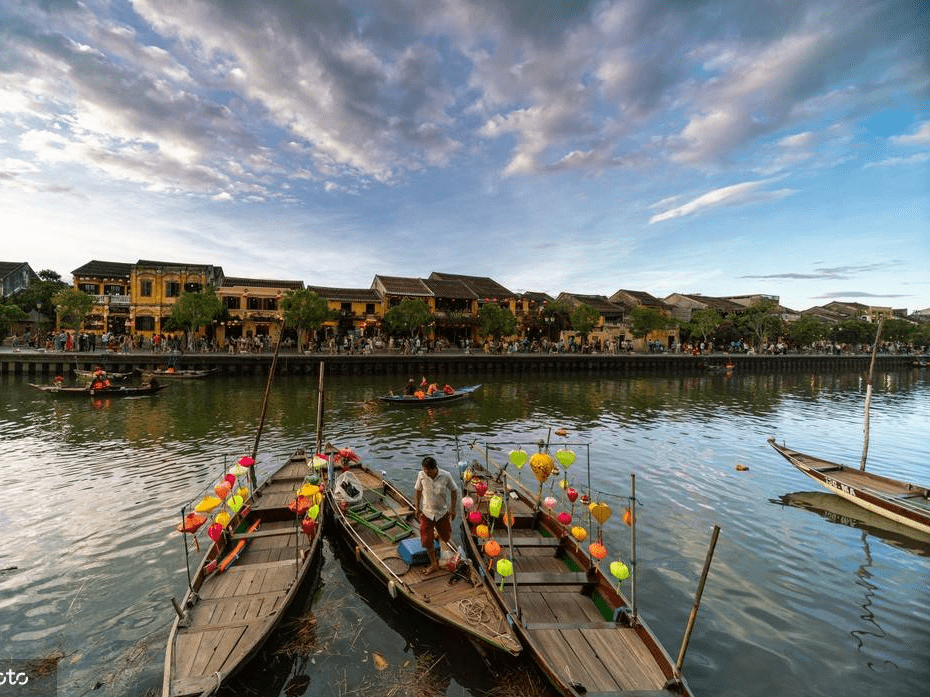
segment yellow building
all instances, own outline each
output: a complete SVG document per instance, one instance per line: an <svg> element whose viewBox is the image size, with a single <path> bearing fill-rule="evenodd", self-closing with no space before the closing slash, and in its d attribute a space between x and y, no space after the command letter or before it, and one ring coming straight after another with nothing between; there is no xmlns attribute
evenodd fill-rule
<svg viewBox="0 0 930 697"><path fill-rule="evenodd" d="M231 277L225 277L221 285L216 287L216 292L228 315L226 319L217 322L215 329L216 340L219 348L228 348L231 343L249 343L253 340L263 343L276 343L283 315L280 302L288 291L302 290L304 286L303 281L295 281Z"/></svg>
<svg viewBox="0 0 930 697"><path fill-rule="evenodd" d="M133 264L93 260L72 271L74 282L74 288L95 298L95 304L84 324L84 331L99 336L106 334L122 335L131 331L131 300L130 289Z"/></svg>
<svg viewBox="0 0 930 697"><path fill-rule="evenodd" d="M373 338L379 334L383 317L382 299L373 288L338 288L318 286L310 286L306 287L327 301L328 308L334 313L336 319L324 323L326 337L350 335L354 338Z"/></svg>
<svg viewBox="0 0 930 697"><path fill-rule="evenodd" d="M171 315L173 305L183 292L198 292L208 287L220 288L223 284L224 279L221 267L203 264L188 264L141 260L132 266L130 282L130 294L132 301L128 329L134 334L150 338L154 335L164 333L164 323Z"/></svg>

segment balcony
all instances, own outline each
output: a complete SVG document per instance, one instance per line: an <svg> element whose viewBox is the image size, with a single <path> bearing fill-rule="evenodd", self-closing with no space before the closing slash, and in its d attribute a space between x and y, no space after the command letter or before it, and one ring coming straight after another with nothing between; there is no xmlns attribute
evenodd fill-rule
<svg viewBox="0 0 930 697"><path fill-rule="evenodd" d="M131 303L131 299L129 295L94 295L96 304L101 305L108 306L112 308L124 308L128 310Z"/></svg>

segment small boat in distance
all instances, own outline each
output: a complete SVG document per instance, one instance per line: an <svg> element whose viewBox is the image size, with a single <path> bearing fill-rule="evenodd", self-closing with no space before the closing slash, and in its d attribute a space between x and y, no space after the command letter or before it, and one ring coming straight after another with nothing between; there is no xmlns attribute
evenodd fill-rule
<svg viewBox="0 0 930 697"><path fill-rule="evenodd" d="M430 406L458 401L463 399L479 389L483 385L477 384L454 389L451 393L439 391L431 395L418 396L414 395L399 395L391 394L378 396L378 400L392 404L404 406Z"/></svg>
<svg viewBox="0 0 930 697"><path fill-rule="evenodd" d="M190 369L177 369L168 367L167 369L147 369L139 370L143 380L147 380L153 377L175 379L194 379L203 378L218 372L218 369L204 369L200 370Z"/></svg>
<svg viewBox="0 0 930 697"><path fill-rule="evenodd" d="M769 437L768 442L774 449L799 470L833 492L854 504L911 528L930 534L930 491L927 487L906 482L825 460L793 450L776 442L774 437Z"/></svg>
<svg viewBox="0 0 930 697"><path fill-rule="evenodd" d="M126 397L151 395L163 390L166 386L153 381L139 385L112 385L96 387L92 384L87 386L62 386L57 384L43 385L29 383L30 387L46 393L71 396L108 397Z"/></svg>
<svg viewBox="0 0 930 697"><path fill-rule="evenodd" d="M112 382L118 382L130 379L133 375L133 371L123 372L118 372L106 371L100 368L93 370L85 370L75 368L74 372L77 380L81 382L90 382L102 374L104 378Z"/></svg>

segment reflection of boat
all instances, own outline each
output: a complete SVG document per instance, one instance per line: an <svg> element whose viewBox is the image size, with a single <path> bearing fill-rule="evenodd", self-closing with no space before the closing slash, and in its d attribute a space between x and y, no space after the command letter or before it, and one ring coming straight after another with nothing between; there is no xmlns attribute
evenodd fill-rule
<svg viewBox="0 0 930 697"><path fill-rule="evenodd" d="M841 497L872 512L930 535L930 490L925 487L828 461L796 451L776 443L774 438L770 437L767 442L795 467Z"/></svg>
<svg viewBox="0 0 930 697"><path fill-rule="evenodd" d="M100 369L96 370L85 370L75 368L74 372L78 381L90 383L102 370L104 378L112 382L116 382L126 380L132 377L133 371L125 372L113 372Z"/></svg>
<svg viewBox="0 0 930 697"><path fill-rule="evenodd" d="M117 385L111 385L104 387L93 388L92 386L82 386L68 387L56 385L41 385L29 383L29 386L42 392L65 395L100 397L120 397L139 396L155 394L166 387L155 383L146 383L137 386Z"/></svg>
<svg viewBox="0 0 930 697"><path fill-rule="evenodd" d="M899 524L885 517L857 505L835 494L824 491L803 491L785 494L771 502L812 511L831 522L862 530L893 546L906 549L922 556L930 556L930 534L925 534L910 527Z"/></svg>
<svg viewBox="0 0 930 697"><path fill-rule="evenodd" d="M163 697L210 694L248 661L261 647L286 612L320 553L323 515L317 514L312 525L300 518L305 512L290 508L310 471L305 453L300 449L258 488L246 503L236 502L237 508L226 528L207 532L218 537L202 560L192 580L169 635L165 660ZM208 497L197 508L206 508Z"/></svg>
<svg viewBox="0 0 930 697"><path fill-rule="evenodd" d="M425 567L416 564L415 552L419 545L419 524L414 515L414 503L380 475L355 460L350 468L340 473L326 489L327 499L339 532L357 550L356 554L387 588L389 596L401 598L429 618L458 630L494 648L515 655L521 651L521 646L506 618L474 569L467 561L460 560L454 573L445 570L426 575L422 573ZM455 547L449 543L444 553L456 555Z"/></svg>
<svg viewBox="0 0 930 697"><path fill-rule="evenodd" d="M462 505L472 508L463 514L462 531L472 556L483 570L486 584L512 620L525 647L562 697L585 695L647 695L657 697L692 694L680 672L685 647L675 663L621 591L616 580L610 580L600 566L607 552L602 542L601 526L612 513L608 505L581 497L583 514L597 520L597 533L590 531L591 544L581 544L590 535L577 519L572 528L572 514L563 510L561 522L553 508L558 504L553 495L542 501L543 486L555 467L552 456L542 450L527 460L539 483L538 493L505 475L504 469L492 462L497 474L475 460L462 472L466 495ZM620 561L604 561L618 580L630 576L629 568ZM512 451L510 461L519 467L527 461L525 450ZM574 461L574 453L562 449L555 454L561 463ZM578 493L571 487L565 489L569 502ZM489 529L497 522L496 540ZM570 459L562 459L562 453L570 453Z"/></svg>
<svg viewBox="0 0 930 697"><path fill-rule="evenodd" d="M168 369L146 369L141 371L143 381L151 378L151 377L175 379L192 379L203 378L217 372L219 369L206 369L202 370L166 368Z"/></svg>
<svg viewBox="0 0 930 697"><path fill-rule="evenodd" d="M917 357L913 362L913 367L924 368L928 367L928 358L924 357Z"/></svg>
<svg viewBox="0 0 930 697"><path fill-rule="evenodd" d="M457 401L466 397L481 387L481 383L476 385L468 386L455 389L452 393L448 394L440 392L432 396L426 396L422 398L409 395L394 395L394 394L378 396L378 399L387 403L405 406L430 406Z"/></svg>

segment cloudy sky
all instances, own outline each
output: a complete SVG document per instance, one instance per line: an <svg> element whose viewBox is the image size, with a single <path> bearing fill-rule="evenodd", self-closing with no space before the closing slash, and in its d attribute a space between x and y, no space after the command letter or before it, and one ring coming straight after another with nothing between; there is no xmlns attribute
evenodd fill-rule
<svg viewBox="0 0 930 697"><path fill-rule="evenodd" d="M300 280L313 285L368 287L375 274L426 277L432 270L491 277L512 290L611 294L618 289L724 295L767 292L796 310L840 299L916 310L930 307L930 45L927 3L913 0L694 1L640 0L304 0L2 0L0 21L0 259L55 270L70 282L70 271L92 259L133 263L139 259L221 265L226 275Z"/></svg>

